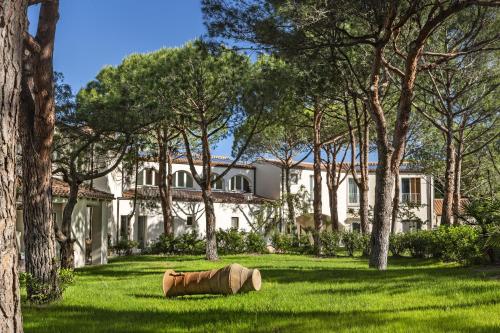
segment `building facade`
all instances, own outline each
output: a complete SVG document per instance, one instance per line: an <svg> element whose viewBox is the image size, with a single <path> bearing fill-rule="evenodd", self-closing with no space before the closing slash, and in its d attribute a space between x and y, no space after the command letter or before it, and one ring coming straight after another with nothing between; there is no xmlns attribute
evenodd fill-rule
<svg viewBox="0 0 500 333"><path fill-rule="evenodd" d="M221 181L213 185L213 192L217 229L235 228L246 231L259 230L259 225L256 219L265 203L280 200L284 191L283 170L278 162L273 160L259 160L250 164L237 164L225 175ZM123 238L135 240L142 246L146 246L156 240L164 231L163 218L157 190L158 174L158 164L152 160L144 163L138 174L137 185L133 182L132 178L119 169L93 184L96 188L113 194L116 198L113 202L113 225L108 226L111 239L115 242ZM205 217L200 187L195 183L186 159L176 159L173 164L173 197L174 233L177 235L195 230L202 236L205 232ZM409 216L400 218L396 224L396 232L403 232L419 228L431 229L435 226L433 184L432 178L403 165L400 176L401 202L402 207L408 206ZM359 190L349 173L338 189L338 213L342 230L359 230ZM310 215L312 211L313 173L312 164L303 162L290 171L291 193L305 192L309 195ZM328 190L326 183L326 170L322 169L322 208L324 216L328 219L330 214ZM375 164L371 164L369 176L369 206L373 207L375 199ZM232 160L216 157L213 161L213 173L217 175L222 173L230 164ZM300 228L312 227L312 219L297 216L297 223ZM196 172L201 173L202 168L201 163L195 163ZM281 211L282 217L286 216L286 211Z"/></svg>
<svg viewBox="0 0 500 333"><path fill-rule="evenodd" d="M140 249L149 246L164 232L163 216L158 194L158 162L146 161L141 166L135 184L135 177L119 167L106 176L81 186L77 205L73 211L72 236L75 240L75 266L80 267L89 264L105 264L107 260L108 245L113 245L123 239L138 241ZM250 164L237 163L212 188L217 229L234 228L245 231L263 231L263 225L271 220L279 230L284 230L283 223L287 216L286 207L282 200L284 191L284 170L277 161L261 159ZM401 206L406 215L401 217L396 224L396 232L404 232L420 228L432 230L439 222L434 201L433 178L403 165L400 171ZM187 160L180 158L173 162L173 195L174 235L193 231L201 235L205 234L205 211L200 188L193 178ZM313 164L303 162L290 171L291 193L305 193L307 212L296 217L297 230L302 231L312 227ZM338 191L338 214L342 230L359 230L359 191L351 175L347 174ZM58 179L53 179L53 215L57 225L61 224L62 214L69 191L68 185ZM322 211L328 221L330 212L326 170L322 169ZM218 175L224 173L232 161L226 158L214 158L212 162L213 174ZM369 206L373 207L375 200L375 164L371 164L369 172ZM17 223L19 249L24 252L22 211L20 202ZM275 207L278 201L281 209L268 214L269 207ZM202 170L202 163L195 163L195 169L199 174ZM340 169L344 173L349 171Z"/></svg>

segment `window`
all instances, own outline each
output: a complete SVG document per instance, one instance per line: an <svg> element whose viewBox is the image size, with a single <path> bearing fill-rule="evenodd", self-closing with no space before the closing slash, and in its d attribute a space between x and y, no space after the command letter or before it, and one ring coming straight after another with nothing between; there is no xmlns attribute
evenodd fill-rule
<svg viewBox="0 0 500 333"><path fill-rule="evenodd" d="M186 225L188 226L192 226L194 221L194 216L187 216L186 221Z"/></svg>
<svg viewBox="0 0 500 333"><path fill-rule="evenodd" d="M310 199L311 201L314 200L314 175L310 175Z"/></svg>
<svg viewBox="0 0 500 333"><path fill-rule="evenodd" d="M357 185L354 179L353 178L349 178L348 183L348 203L351 204L359 204L359 190Z"/></svg>
<svg viewBox="0 0 500 333"><path fill-rule="evenodd" d="M223 190L223 179L221 178L216 182L212 183L212 189L217 190ZM212 174L211 177L212 182L214 180L215 180L216 176L217 177L219 176L216 174Z"/></svg>
<svg viewBox="0 0 500 333"><path fill-rule="evenodd" d="M239 227L239 217L232 217L231 220L231 228L234 229L238 229Z"/></svg>
<svg viewBox="0 0 500 333"><path fill-rule="evenodd" d="M123 239L128 239L128 238L130 219L128 215L121 215L120 220L120 238Z"/></svg>
<svg viewBox="0 0 500 333"><path fill-rule="evenodd" d="M298 184L298 180L299 176L297 173L291 173L290 176L290 182L293 186L294 185Z"/></svg>
<svg viewBox="0 0 500 333"><path fill-rule="evenodd" d="M407 232L421 230L421 222L417 220L403 220L402 222L403 232Z"/></svg>
<svg viewBox="0 0 500 333"><path fill-rule="evenodd" d="M230 185L232 191L250 192L250 186L249 182L245 177L241 175L238 175L231 178Z"/></svg>
<svg viewBox="0 0 500 333"><path fill-rule="evenodd" d="M402 195L401 199L403 203L407 203L420 204L421 202L421 191L420 178L401 178L401 195Z"/></svg>
<svg viewBox="0 0 500 333"><path fill-rule="evenodd" d="M361 230L360 223L358 222L353 222L352 225L352 231L355 232L360 232Z"/></svg>
<svg viewBox="0 0 500 333"><path fill-rule="evenodd" d="M184 171L179 171L174 174L173 185L176 188L193 188L193 179L191 175L188 172Z"/></svg>
<svg viewBox="0 0 500 333"><path fill-rule="evenodd" d="M90 206L87 206L87 218L88 230L87 239L91 240L92 238L92 234L93 216L94 207Z"/></svg>
<svg viewBox="0 0 500 333"><path fill-rule="evenodd" d="M142 249L146 246L146 242L147 222L147 216L139 216L138 219L138 237L137 239L139 243L140 248Z"/></svg>
<svg viewBox="0 0 500 333"><path fill-rule="evenodd" d="M146 177L145 180L145 184L148 185L155 185L153 184L153 180L154 170L152 169L146 169L145 172Z"/></svg>

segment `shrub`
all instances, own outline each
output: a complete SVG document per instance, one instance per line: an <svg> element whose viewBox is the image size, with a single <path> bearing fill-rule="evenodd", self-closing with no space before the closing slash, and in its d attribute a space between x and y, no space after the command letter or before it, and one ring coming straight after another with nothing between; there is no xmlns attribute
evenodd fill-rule
<svg viewBox="0 0 500 333"><path fill-rule="evenodd" d="M160 235L156 242L153 243L151 247L151 252L154 254L175 254L177 251L178 243L178 239L173 235L169 235L163 234L161 235Z"/></svg>
<svg viewBox="0 0 500 333"><path fill-rule="evenodd" d="M124 239L121 239L113 248L113 250L119 255L131 255L133 249L138 247L139 243L136 241Z"/></svg>
<svg viewBox="0 0 500 333"><path fill-rule="evenodd" d="M353 256L355 252L356 251L360 249L362 245L361 240L361 234L358 232L344 231L346 232L342 232L341 237L342 244L343 244L349 256Z"/></svg>
<svg viewBox="0 0 500 333"><path fill-rule="evenodd" d="M312 254L314 251L313 245L311 242L310 237L309 235L304 233L305 234L303 234L299 236L297 234L293 234L292 237L292 245L290 251L290 252L294 253L307 254Z"/></svg>
<svg viewBox="0 0 500 333"><path fill-rule="evenodd" d="M245 243L245 248L246 252L253 253L266 253L267 251L266 246L266 242L262 235L256 232L250 232L246 234Z"/></svg>
<svg viewBox="0 0 500 333"><path fill-rule="evenodd" d="M455 226L451 227L443 226L434 232L434 246L432 249L432 255L446 261L455 261L463 263L471 263L479 261L481 254L481 244L479 234L476 228L468 226Z"/></svg>
<svg viewBox="0 0 500 333"><path fill-rule="evenodd" d="M189 233L185 233L176 238L176 244L175 249L176 253L182 254L193 255L199 255L205 253L205 249L206 245L205 240L200 238L196 230L193 230Z"/></svg>
<svg viewBox="0 0 500 333"><path fill-rule="evenodd" d="M330 256L336 256L337 254L337 250L339 246L340 237L339 233L332 231L323 231L321 234L321 240L323 244L323 250L325 255Z"/></svg>
<svg viewBox="0 0 500 333"><path fill-rule="evenodd" d="M362 252L362 255L367 257L370 256L371 250L371 235L369 234L364 234L358 233L359 235L359 247Z"/></svg>
<svg viewBox="0 0 500 333"><path fill-rule="evenodd" d="M283 253L289 252L291 250L293 241L292 236L288 234L284 234L277 232L272 235L271 239L271 243L274 248L275 248L276 252Z"/></svg>
<svg viewBox="0 0 500 333"><path fill-rule="evenodd" d="M217 244L218 251L222 254L237 254L245 252L245 241L244 234L236 229L233 228L226 230L219 229L216 234Z"/></svg>
<svg viewBox="0 0 500 333"><path fill-rule="evenodd" d="M422 231L415 231L409 232L405 235L409 250L412 256L418 258L423 258L431 255L431 253L435 251L435 247L436 243L433 240L434 236L433 235L433 231L420 230Z"/></svg>
<svg viewBox="0 0 500 333"><path fill-rule="evenodd" d="M408 248L408 244L407 239L404 233L398 233L394 234L391 234L389 238L389 250L394 257L400 257Z"/></svg>

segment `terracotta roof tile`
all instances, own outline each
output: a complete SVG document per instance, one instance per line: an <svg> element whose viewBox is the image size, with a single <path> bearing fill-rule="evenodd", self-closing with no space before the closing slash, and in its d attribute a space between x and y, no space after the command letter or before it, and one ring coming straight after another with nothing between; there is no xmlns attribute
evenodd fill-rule
<svg viewBox="0 0 500 333"><path fill-rule="evenodd" d="M243 204L243 203L262 204L273 200L266 198L250 193L228 192L213 191L212 194L215 203L224 203ZM203 200L201 191L197 190L174 189L172 195L174 201L187 202L202 202ZM159 196L158 187L145 187L138 190L138 198L145 199L158 199ZM123 193L123 199L134 199L134 190L128 190Z"/></svg>
<svg viewBox="0 0 500 333"><path fill-rule="evenodd" d="M442 215L443 203L443 199L434 199L434 212L436 216L440 216ZM469 200L465 198L462 198L460 201L460 210L462 211L464 206L469 202Z"/></svg>
<svg viewBox="0 0 500 333"><path fill-rule="evenodd" d="M114 199L114 195L110 193L90 188L90 186L86 184L82 184L79 189L78 198L86 198L99 199L112 200ZM68 198L69 194L69 185L63 181L54 177L52 180L52 194L55 196Z"/></svg>

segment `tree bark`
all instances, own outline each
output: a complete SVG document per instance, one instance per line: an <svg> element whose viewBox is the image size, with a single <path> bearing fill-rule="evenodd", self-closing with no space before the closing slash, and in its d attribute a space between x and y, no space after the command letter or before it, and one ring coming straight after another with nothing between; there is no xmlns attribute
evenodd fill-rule
<svg viewBox="0 0 500 333"><path fill-rule="evenodd" d="M53 65L53 56L55 32L58 19L58 1L51 1L41 4L36 40L40 46L40 50L36 52L32 51L25 59L22 83L22 93L20 123L20 134L22 146L22 181L23 213L25 240L26 271L37 284L39 288L27 287L28 299L33 300L35 296L38 301L49 302L60 297L57 274L58 268L56 257L54 222L52 218L52 196L51 191L52 169L52 148L55 120L55 111Z"/></svg>
<svg viewBox="0 0 500 333"><path fill-rule="evenodd" d="M395 183L395 188L393 200L392 216L391 223L391 234L395 234L396 232L396 224L398 216L400 200L399 201L400 193L400 183L399 170L396 170L395 177L394 175Z"/></svg>
<svg viewBox="0 0 500 333"><path fill-rule="evenodd" d="M75 207L77 203L79 187L79 183L75 181L69 181L70 189L69 196L63 211L63 216L62 220L61 231L64 237L58 238L58 240L60 247L60 253L61 267L68 269L74 269L75 265L74 260L74 250L73 246L75 241L71 236L72 218L72 214Z"/></svg>
<svg viewBox="0 0 500 333"><path fill-rule="evenodd" d="M322 117L322 113L317 104L314 109L313 142L313 151L314 161L313 165L314 173L314 188L313 211L315 231L314 236L314 253L319 256L322 252L322 247L320 233L323 229L322 206L322 187L321 164L321 136L320 136Z"/></svg>
<svg viewBox="0 0 500 333"><path fill-rule="evenodd" d="M168 142L166 142L167 134L164 130L160 130L158 134L158 140L159 172L159 182L158 187L164 223L164 235L173 235L173 225L172 202L172 166L172 154Z"/></svg>
<svg viewBox="0 0 500 333"><path fill-rule="evenodd" d="M456 156L454 177L453 205L452 203L453 221L454 225L459 225L461 220L459 220L461 205L461 185L462 163L462 144L458 142L456 152Z"/></svg>
<svg viewBox="0 0 500 333"><path fill-rule="evenodd" d="M444 193L442 211L441 221L441 225L451 225L453 222L453 195L455 188L454 184L455 178L455 171L456 155L454 143L453 133L450 126L448 131L446 135L446 166L444 188ZM447 122L450 122L449 118Z"/></svg>
<svg viewBox="0 0 500 333"><path fill-rule="evenodd" d="M1 88L0 93L0 153L2 157L0 161L0 293L0 332L23 332L18 270L18 250L16 244L16 167L18 116L19 115L22 68L23 42L22 38L27 22L26 16L27 0L19 1L0 0L0 84Z"/></svg>
<svg viewBox="0 0 500 333"><path fill-rule="evenodd" d="M295 224L295 213L294 200L292 196L291 190L290 177L290 167L285 165L284 169L285 173L285 183L286 197L287 207L288 223L292 228Z"/></svg>

